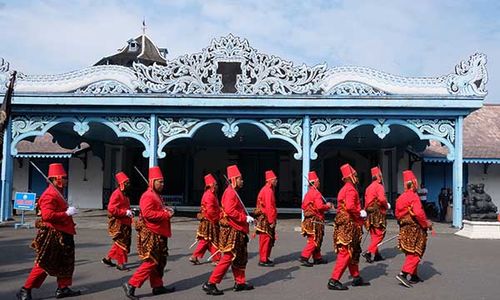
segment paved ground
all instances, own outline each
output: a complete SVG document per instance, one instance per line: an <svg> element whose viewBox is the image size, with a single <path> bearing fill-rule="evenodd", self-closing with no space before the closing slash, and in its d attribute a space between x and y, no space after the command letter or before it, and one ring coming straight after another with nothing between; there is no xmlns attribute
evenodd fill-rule
<svg viewBox="0 0 500 300"><path fill-rule="evenodd" d="M296 261L305 242L296 230L300 223L298 219L281 220L278 227L279 239L272 255L277 265L273 268L258 267L258 243L253 239L249 245L249 260L246 278L257 287L252 291L235 293L231 289L233 283L232 274L228 273L220 286L226 293L219 299L256 299L323 299L337 297L350 299L499 299L498 276L500 265L499 257L500 241L483 240L475 241L453 235L454 230L446 224L436 224L437 235L429 240L427 252L420 267L420 275L426 281L410 289L402 288L394 278L401 266L404 256L394 247L395 243L390 242L382 247L382 254L388 260L374 264L361 263L361 275L373 284L368 287L351 287L349 277L345 274L342 281L347 283L350 289L346 292L330 291L325 287L331 272L335 258L332 248L331 226L327 228L323 250L329 264L305 269ZM132 272L121 272L100 263L100 258L109 250L110 242L106 232L106 219L104 211L90 211L81 214L75 218L78 225L76 240L76 267L74 277L74 288L81 289L84 294L73 299L124 299L120 285L131 276ZM176 286L177 292L167 295L153 296L147 283L136 293L144 299L204 299L208 297L201 291L201 284L207 280L213 268L209 263L193 267L187 260L192 251L187 249L193 241L197 220L186 217L176 217L173 223L173 237L170 241L170 252L164 284ZM35 233L34 229L14 229L11 222L0 225L0 299L15 299L15 293L24 282L32 266L34 254L28 246ZM55 278L49 277L41 289L32 291L35 299L49 299L54 298ZM394 221L389 221L388 238L398 232ZM136 252L132 252L129 263L134 270L138 265ZM135 235L132 246L135 251ZM28 216L29 222L34 216Z"/></svg>

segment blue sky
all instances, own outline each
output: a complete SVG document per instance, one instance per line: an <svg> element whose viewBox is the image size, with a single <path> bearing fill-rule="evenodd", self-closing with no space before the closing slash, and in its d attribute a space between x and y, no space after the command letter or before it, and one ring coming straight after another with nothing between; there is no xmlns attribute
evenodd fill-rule
<svg viewBox="0 0 500 300"><path fill-rule="evenodd" d="M486 86L489 92L485 102L500 103L500 1L436 1L426 0L412 1L296 0L243 0L237 1L221 0L91 1L29 1L0 0L0 25L1 31L0 56L10 62L12 68L28 74L52 74L70 71L94 64L101 58L115 53L130 38L140 34L142 19L146 18L148 34L158 46L169 48L169 60L184 54L196 52L207 46L212 38L234 34L248 39L252 47L264 53L277 55L298 64L305 63L309 65L327 63L329 67L347 65L365 66L404 76L439 76L453 72L455 65L475 52L484 52L488 57L489 80Z"/></svg>

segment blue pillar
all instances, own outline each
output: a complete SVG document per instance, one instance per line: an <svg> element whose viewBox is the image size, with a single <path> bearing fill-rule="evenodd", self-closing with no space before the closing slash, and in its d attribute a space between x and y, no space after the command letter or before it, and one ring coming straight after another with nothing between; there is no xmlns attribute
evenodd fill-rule
<svg viewBox="0 0 500 300"><path fill-rule="evenodd" d="M463 174L463 116L459 116L456 120L455 133L455 158L453 164L453 227L460 228L462 227L462 196Z"/></svg>
<svg viewBox="0 0 500 300"><path fill-rule="evenodd" d="M1 197L0 222L5 221L12 217L12 194L13 172L13 158L10 151L12 138L11 123L10 119L5 129L4 133L3 142L3 159L1 173L2 188L1 189Z"/></svg>
<svg viewBox="0 0 500 300"><path fill-rule="evenodd" d="M302 156L302 200L303 200L308 190L309 184L307 178L308 178L308 174L310 170L310 146L311 148L310 141L310 118L307 114L303 120L303 140L302 151L303 149Z"/></svg>
<svg viewBox="0 0 500 300"><path fill-rule="evenodd" d="M150 128L150 150L149 163L149 167L157 166L158 162L157 150L158 146L157 121L157 116L154 114L151 115Z"/></svg>

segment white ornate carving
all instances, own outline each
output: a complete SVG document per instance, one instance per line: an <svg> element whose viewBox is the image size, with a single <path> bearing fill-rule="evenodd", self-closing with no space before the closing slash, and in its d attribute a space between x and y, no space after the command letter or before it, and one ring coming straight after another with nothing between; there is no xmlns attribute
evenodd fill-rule
<svg viewBox="0 0 500 300"><path fill-rule="evenodd" d="M160 119L159 120L158 137L159 135L159 145L167 138L182 134L187 134L188 136L196 124L200 122L200 119L183 118L176 121L171 118Z"/></svg>
<svg viewBox="0 0 500 300"><path fill-rule="evenodd" d="M346 130L348 126L358 121L357 119L335 119L328 118L324 119L317 119L311 122L311 142L313 143L322 137L323 137L335 134L340 134Z"/></svg>
<svg viewBox="0 0 500 300"><path fill-rule="evenodd" d="M357 96L377 96L386 95L385 92L377 89L365 84L357 82L345 82L340 84L339 84L328 91L328 92L323 93L327 95L350 96L348 95Z"/></svg>
<svg viewBox="0 0 500 300"><path fill-rule="evenodd" d="M100 81L92 84L84 88L81 88L75 91L75 94L88 94L92 95L99 94L99 95L106 94L113 94L130 93L128 94L135 92L131 88L115 80L107 80L103 81Z"/></svg>
<svg viewBox="0 0 500 300"><path fill-rule="evenodd" d="M431 120L425 119L408 119L407 122L415 126L421 133L426 134L430 134L439 137L444 138L453 144L455 139L455 121L449 120L443 120L435 119Z"/></svg>
<svg viewBox="0 0 500 300"><path fill-rule="evenodd" d="M5 93L8 87L9 75L9 64L7 61L0 57L0 93Z"/></svg>
<svg viewBox="0 0 500 300"><path fill-rule="evenodd" d="M106 119L112 123L117 127L120 132L125 132L130 133L144 137L148 142L150 139L150 120L146 118L140 117L107 117Z"/></svg>
<svg viewBox="0 0 500 300"><path fill-rule="evenodd" d="M12 139L15 139L22 134L43 129L47 125L55 120L57 118L54 116L50 116L44 115L46 116L17 116L13 118L12 123Z"/></svg>
<svg viewBox="0 0 500 300"><path fill-rule="evenodd" d="M229 138L234 138L239 130L239 127L236 125L238 124L234 118L228 118L227 120L223 125L221 129L224 135Z"/></svg>
<svg viewBox="0 0 500 300"><path fill-rule="evenodd" d="M476 53L471 55L468 60L461 61L455 68L455 74L448 75L446 82L448 86L448 89L451 94L464 95L486 96L487 92L485 88L485 85L488 80L488 76L486 66L487 59L485 54L480 53Z"/></svg>
<svg viewBox="0 0 500 300"><path fill-rule="evenodd" d="M263 119L258 121L268 127L273 135L279 135L290 138L295 141L298 145L302 145L302 119L288 119L286 123L280 119Z"/></svg>

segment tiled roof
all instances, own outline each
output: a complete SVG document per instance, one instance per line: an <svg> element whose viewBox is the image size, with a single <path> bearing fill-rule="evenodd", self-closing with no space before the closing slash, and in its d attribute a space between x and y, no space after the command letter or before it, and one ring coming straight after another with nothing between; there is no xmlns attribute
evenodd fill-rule
<svg viewBox="0 0 500 300"><path fill-rule="evenodd" d="M464 142L463 151L463 158L468 158L495 159L500 159L500 105L485 104L481 109L475 111L464 119L464 129L463 138ZM440 145L440 143L432 140L429 147L422 153L424 157L445 157L449 149Z"/></svg>
<svg viewBox="0 0 500 300"><path fill-rule="evenodd" d="M16 147L20 156L24 156L33 154L39 155L43 154L50 155L67 154L71 155L77 152L85 149L91 147L86 143L81 143L80 146L74 149L67 149L60 146L57 142L53 142L53 136L49 133L44 134L46 135L41 136L37 136L33 142L27 140L23 140L18 143Z"/></svg>

